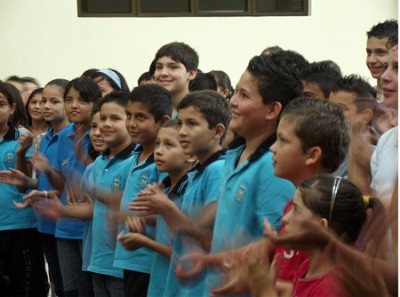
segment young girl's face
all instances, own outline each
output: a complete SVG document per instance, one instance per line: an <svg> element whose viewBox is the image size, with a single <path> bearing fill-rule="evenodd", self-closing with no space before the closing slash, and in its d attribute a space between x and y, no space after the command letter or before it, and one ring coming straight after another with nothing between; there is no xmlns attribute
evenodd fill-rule
<svg viewBox="0 0 400 297"><path fill-rule="evenodd" d="M2 93L0 93L0 126L3 127L7 126L8 124L9 117L14 113L16 104L14 102L11 106L7 99L5 95Z"/></svg>
<svg viewBox="0 0 400 297"><path fill-rule="evenodd" d="M42 111L41 106L42 94L39 93L39 94L34 95L29 102L28 108L30 116L31 116L33 122L34 121L42 121L44 120Z"/></svg>
<svg viewBox="0 0 400 297"><path fill-rule="evenodd" d="M236 87L235 92L230 101L232 116L230 127L236 133L247 139L251 139L258 136L260 132L264 129L266 121L266 115L268 114L269 106L263 103L262 95L259 92L256 80L251 73L246 70L242 75Z"/></svg>
<svg viewBox="0 0 400 297"><path fill-rule="evenodd" d="M97 152L104 152L104 151L107 147L100 133L99 124L100 126L100 112L96 112L92 117L90 125L90 131L89 136L90 134L90 140L92 145Z"/></svg>
<svg viewBox="0 0 400 297"><path fill-rule="evenodd" d="M90 113L93 107L93 103L85 100L87 99L82 98L79 91L72 87L68 92L66 96L64 101L66 114L71 122L76 123L86 123L90 121Z"/></svg>
<svg viewBox="0 0 400 297"><path fill-rule="evenodd" d="M63 92L62 88L55 85L49 85L44 88L41 98L41 109L44 120L53 124L64 121L66 119L66 115L64 105Z"/></svg>
<svg viewBox="0 0 400 297"><path fill-rule="evenodd" d="M321 217L314 213L304 204L303 199L301 195L301 192L297 189L294 195L293 200L293 204L291 210L282 218L282 222L286 224L285 229L285 234L294 233L299 232L299 222L306 221L311 221L313 220L317 222L321 221Z"/></svg>

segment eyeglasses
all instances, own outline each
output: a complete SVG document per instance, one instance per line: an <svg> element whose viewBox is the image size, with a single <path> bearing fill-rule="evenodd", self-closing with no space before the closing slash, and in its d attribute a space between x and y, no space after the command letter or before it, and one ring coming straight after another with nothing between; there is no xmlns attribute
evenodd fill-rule
<svg viewBox="0 0 400 297"><path fill-rule="evenodd" d="M331 201L330 206L329 219L329 223L331 222L333 209L336 197L342 178L338 176L336 176L333 184L332 191Z"/></svg>

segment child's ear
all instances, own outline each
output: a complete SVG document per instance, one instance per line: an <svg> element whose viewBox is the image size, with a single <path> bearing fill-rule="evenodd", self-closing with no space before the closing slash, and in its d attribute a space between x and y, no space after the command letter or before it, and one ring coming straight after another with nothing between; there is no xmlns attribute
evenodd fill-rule
<svg viewBox="0 0 400 297"><path fill-rule="evenodd" d="M368 108L364 110L361 113L361 123L364 125L366 125L372 120L373 116L373 111L370 109Z"/></svg>
<svg viewBox="0 0 400 297"><path fill-rule="evenodd" d="M170 119L170 117L168 115L164 115L158 122L160 125L161 127L166 121L167 123Z"/></svg>
<svg viewBox="0 0 400 297"><path fill-rule="evenodd" d="M229 94L230 90L229 89L225 89L222 91L222 95L226 98Z"/></svg>
<svg viewBox="0 0 400 297"><path fill-rule="evenodd" d="M276 101L270 104L266 115L266 119L269 120L273 120L278 118L282 110L282 105L281 103Z"/></svg>
<svg viewBox="0 0 400 297"><path fill-rule="evenodd" d="M329 224L328 225L328 220L326 218L322 218L321 220L320 218L320 225L324 228L328 228Z"/></svg>
<svg viewBox="0 0 400 297"><path fill-rule="evenodd" d="M320 161L321 160L322 152L320 147L316 146L315 146L308 149L306 155L307 153L306 165L309 166L313 165Z"/></svg>
<svg viewBox="0 0 400 297"><path fill-rule="evenodd" d="M218 138L222 138L224 135L225 131L225 127L222 123L218 123L215 128L215 136Z"/></svg>
<svg viewBox="0 0 400 297"><path fill-rule="evenodd" d="M192 70L188 71L189 74L188 79L191 80L195 79L197 75L197 70Z"/></svg>
<svg viewBox="0 0 400 297"><path fill-rule="evenodd" d="M197 161L197 156L194 154L190 154L188 157L187 161L188 163L192 163L192 164Z"/></svg>

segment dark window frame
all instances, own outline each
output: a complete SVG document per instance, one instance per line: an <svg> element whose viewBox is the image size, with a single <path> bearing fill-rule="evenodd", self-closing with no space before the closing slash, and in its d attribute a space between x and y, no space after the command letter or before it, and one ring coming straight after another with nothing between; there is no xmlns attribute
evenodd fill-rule
<svg viewBox="0 0 400 297"><path fill-rule="evenodd" d="M257 0L246 0L247 11L243 12L235 12L213 11L203 12L199 11L199 0L189 0L190 2L191 11L186 13L186 12L179 13L179 12L168 13L162 12L142 12L141 9L140 0L130 0L131 12L123 12L119 13L113 12L109 12L97 13L84 11L83 7L87 2L89 0L77 0L77 5L78 17L208 17L212 16L216 17L231 16L309 16L309 0L297 0L302 3L303 9L298 11L279 10L271 11L256 11L256 4ZM147 2L151 0L143 0Z"/></svg>

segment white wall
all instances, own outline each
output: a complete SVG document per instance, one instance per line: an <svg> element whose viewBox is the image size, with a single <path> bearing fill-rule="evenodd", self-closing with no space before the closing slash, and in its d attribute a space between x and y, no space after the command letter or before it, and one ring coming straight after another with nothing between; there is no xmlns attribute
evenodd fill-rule
<svg viewBox="0 0 400 297"><path fill-rule="evenodd" d="M298 51L311 61L330 59L338 63L345 74L356 73L369 77L365 64L365 52L366 32L372 25L389 18L397 19L398 5L397 0L310 0L310 17L236 17L214 18L77 18L77 0L0 0L0 80L12 75L37 77L42 84L59 77L70 79L80 75L85 69L94 67L99 68L112 67L123 73L131 87L136 86L137 77L147 69L155 53L160 46L171 41L183 41L195 48L200 55L200 68L204 71L219 69L227 72L235 84L252 56L260 53L263 48L273 45L279 45L284 48Z"/></svg>

